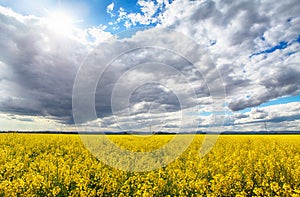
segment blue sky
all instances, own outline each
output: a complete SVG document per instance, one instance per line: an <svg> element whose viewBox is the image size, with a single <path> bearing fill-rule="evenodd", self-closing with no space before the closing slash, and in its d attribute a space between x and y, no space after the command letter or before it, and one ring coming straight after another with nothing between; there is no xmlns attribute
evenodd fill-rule
<svg viewBox="0 0 300 197"><path fill-rule="evenodd" d="M256 1L223 2L218 0L196 1L145 0L129 1L85 1L81 0L57 1L16 1L0 0L0 48L2 52L0 56L0 130L73 130L77 128L103 131L136 130L147 131L150 125L158 131L182 131L205 130L215 128L236 131L256 131L265 129L261 122L268 122L268 130L300 130L300 60L299 56L300 46L300 3L296 0L288 0L284 2ZM91 96L88 91L95 91Z"/></svg>
<svg viewBox="0 0 300 197"><path fill-rule="evenodd" d="M265 107L274 105L287 104L287 103L300 102L300 95L293 96L293 95L291 96L286 96L271 100L261 104L262 105L256 106L259 107ZM252 108L246 108L242 110L240 110L241 113L250 112Z"/></svg>
<svg viewBox="0 0 300 197"><path fill-rule="evenodd" d="M299 102L300 100L300 95L296 95L298 96L288 96L272 100L268 102L262 104L259 106L263 107L267 106L272 105L284 104L292 102Z"/></svg>
<svg viewBox="0 0 300 197"><path fill-rule="evenodd" d="M18 1L4 1L0 1L2 6L10 7L17 12L26 15L34 15L43 17L47 17L48 14L57 10L63 10L67 12L73 17L76 22L76 26L84 28L101 25L106 25L109 32L116 33L125 30L124 21L122 21L116 25L109 25L109 22L114 22L117 18L119 9L122 8L129 13L141 13L141 6L135 1L119 1L103 0L99 1L93 0L69 0L67 1L63 0L57 1L51 0L47 0L40 2L29 2L24 0ZM112 12L114 16L107 12L107 7L113 3L114 5ZM118 27L118 29L114 29L113 27ZM139 26L144 26L142 25L136 25Z"/></svg>

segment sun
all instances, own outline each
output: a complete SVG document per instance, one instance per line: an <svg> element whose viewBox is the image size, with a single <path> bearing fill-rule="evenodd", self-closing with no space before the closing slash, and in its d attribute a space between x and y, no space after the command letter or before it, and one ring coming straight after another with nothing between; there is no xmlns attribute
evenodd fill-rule
<svg viewBox="0 0 300 197"><path fill-rule="evenodd" d="M63 10L56 10L58 11L51 12L47 18L47 23L49 28L55 32L59 34L67 35L71 34L73 29L74 29L74 20L71 16L70 14Z"/></svg>

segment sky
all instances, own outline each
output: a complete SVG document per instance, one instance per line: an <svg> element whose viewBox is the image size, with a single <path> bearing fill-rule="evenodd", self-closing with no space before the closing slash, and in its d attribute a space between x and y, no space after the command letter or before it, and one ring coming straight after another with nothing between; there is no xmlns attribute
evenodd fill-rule
<svg viewBox="0 0 300 197"><path fill-rule="evenodd" d="M107 131L165 131L169 132L192 131L300 131L300 4L298 0L275 1L267 0L245 1L209 0L186 1L158 0L151 1L141 0L134 1L88 0L64 0L24 1L0 0L0 130L24 130L28 131L43 130L66 131L80 130Z"/></svg>

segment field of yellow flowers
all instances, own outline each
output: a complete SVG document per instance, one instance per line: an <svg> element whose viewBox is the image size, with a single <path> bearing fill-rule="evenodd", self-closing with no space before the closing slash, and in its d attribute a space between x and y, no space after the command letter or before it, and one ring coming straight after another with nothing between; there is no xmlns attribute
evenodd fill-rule
<svg viewBox="0 0 300 197"><path fill-rule="evenodd" d="M296 135L221 135L217 143L207 155L200 158L198 152L203 139L203 135L197 135L189 148L172 163L155 171L143 172L129 172L116 169L106 165L97 159L86 149L78 135L32 134L18 134L0 134L0 196L169 196L300 196L300 136ZM158 147L173 137L169 135L157 135L136 139L130 135L118 136L109 136L118 145L129 149L139 149L143 151Z"/></svg>

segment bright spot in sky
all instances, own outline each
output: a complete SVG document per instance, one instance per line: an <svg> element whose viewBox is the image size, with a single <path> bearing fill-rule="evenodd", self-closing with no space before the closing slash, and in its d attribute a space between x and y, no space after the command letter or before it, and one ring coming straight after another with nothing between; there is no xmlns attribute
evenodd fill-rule
<svg viewBox="0 0 300 197"><path fill-rule="evenodd" d="M50 29L57 33L65 35L67 35L71 34L74 27L74 24L75 22L71 16L66 11L60 10L58 11L57 11L50 13L47 19L47 23Z"/></svg>

